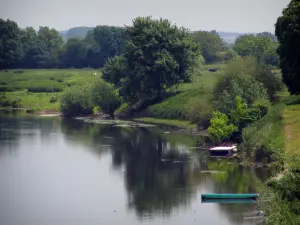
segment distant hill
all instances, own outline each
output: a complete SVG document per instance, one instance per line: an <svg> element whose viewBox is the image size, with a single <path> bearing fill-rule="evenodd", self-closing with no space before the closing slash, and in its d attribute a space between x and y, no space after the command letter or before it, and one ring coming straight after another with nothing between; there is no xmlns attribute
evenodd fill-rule
<svg viewBox="0 0 300 225"><path fill-rule="evenodd" d="M60 31L61 36L65 39L63 40L68 40L68 39L76 37L79 38L83 38L86 36L87 32L93 29L94 27L81 26L79 27L75 27L68 30L62 31ZM218 31L217 32L224 40L226 42L230 44L234 43L235 39L239 36L241 35L250 34L248 33L228 32Z"/></svg>
<svg viewBox="0 0 300 225"><path fill-rule="evenodd" d="M80 27L75 27L68 30L62 31L60 31L61 36L65 39L63 40L67 40L71 38L84 38L86 36L87 32L93 29L94 29L94 27L90 27L82 26Z"/></svg>

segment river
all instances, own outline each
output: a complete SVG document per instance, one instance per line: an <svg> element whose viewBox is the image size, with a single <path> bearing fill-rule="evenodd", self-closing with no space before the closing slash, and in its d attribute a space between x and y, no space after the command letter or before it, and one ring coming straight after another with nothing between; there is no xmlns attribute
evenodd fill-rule
<svg viewBox="0 0 300 225"><path fill-rule="evenodd" d="M200 193L251 193L259 191L261 184L269 175L259 170L244 168L235 163L224 160L214 160L209 158L206 151L193 149L197 144L193 137L165 133L161 128L140 128L114 127L110 125L100 125L69 119L11 115L2 116L0 118L0 225L110 225L167 224L171 225L194 224L225 225L246 224L256 224L253 220L244 219L256 209L256 204L235 204L201 203ZM204 171L222 171L210 173Z"/></svg>

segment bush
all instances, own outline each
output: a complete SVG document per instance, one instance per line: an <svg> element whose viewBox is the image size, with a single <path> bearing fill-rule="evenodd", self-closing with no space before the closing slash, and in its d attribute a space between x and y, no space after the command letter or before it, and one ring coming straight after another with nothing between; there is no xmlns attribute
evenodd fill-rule
<svg viewBox="0 0 300 225"><path fill-rule="evenodd" d="M61 96L60 101L60 109L63 115L67 117L70 117L79 116L91 114L93 111L93 106L90 95L91 85L90 83L87 83L83 85L73 86L70 88Z"/></svg>
<svg viewBox="0 0 300 225"><path fill-rule="evenodd" d="M113 119L114 117L114 112L120 107L121 103L121 101L117 92L111 84L105 83L102 81L98 81L93 84L91 91L92 102L101 108L102 112L109 114Z"/></svg>
<svg viewBox="0 0 300 225"><path fill-rule="evenodd" d="M218 111L217 111L213 113L213 116L211 120L210 121L210 126L208 129L209 133L214 141L220 142L221 141L230 137L233 133L237 131L238 129L239 128L234 125L229 123L229 121L228 117L224 114Z"/></svg>
<svg viewBox="0 0 300 225"><path fill-rule="evenodd" d="M211 103L206 99L202 98L204 97L199 96L199 97L192 98L189 102L187 107L188 111L189 119L192 123L197 123L198 130L199 129L206 129L208 128L210 124L210 120L212 116L213 111Z"/></svg>
<svg viewBox="0 0 300 225"><path fill-rule="evenodd" d="M57 102L57 97L53 96L51 96L50 101L48 102L53 103Z"/></svg>
<svg viewBox="0 0 300 225"><path fill-rule="evenodd" d="M236 96L240 96L243 99L247 101L245 102L249 105L253 104L257 99L268 99L267 91L262 84L255 80L252 76L245 74L225 74L219 78L215 87L213 95L213 103L215 108L223 113L228 113L234 108L235 104L235 100Z"/></svg>

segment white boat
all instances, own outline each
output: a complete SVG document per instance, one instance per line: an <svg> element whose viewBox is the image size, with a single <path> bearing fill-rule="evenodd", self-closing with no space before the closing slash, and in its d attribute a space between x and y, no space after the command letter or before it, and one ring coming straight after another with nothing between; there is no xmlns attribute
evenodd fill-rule
<svg viewBox="0 0 300 225"><path fill-rule="evenodd" d="M210 148L209 151L218 152L236 152L237 150L236 145L231 146L227 147L229 146L221 146Z"/></svg>

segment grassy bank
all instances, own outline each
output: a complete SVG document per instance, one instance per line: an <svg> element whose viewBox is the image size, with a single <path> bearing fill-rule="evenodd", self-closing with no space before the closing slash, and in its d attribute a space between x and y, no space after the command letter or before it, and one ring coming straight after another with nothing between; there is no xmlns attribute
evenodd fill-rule
<svg viewBox="0 0 300 225"><path fill-rule="evenodd" d="M147 117L157 118L170 119L188 120L188 110L189 102L194 98L199 98L210 99L212 94L212 90L215 84L220 73L212 73L206 70L209 68L220 68L220 71L226 65L220 64L218 65L206 65L204 70L199 74L194 76L193 82L179 85L176 90L178 93L174 96L170 97L166 99L160 103L152 105L147 109L146 113ZM169 91L176 91L174 89Z"/></svg>
<svg viewBox="0 0 300 225"><path fill-rule="evenodd" d="M188 121L179 120L165 119L160 119L145 117L141 118L138 118L134 120L144 122L146 123L161 124L169 125L178 127L187 129L191 129L196 128L196 124L192 124Z"/></svg>

